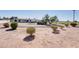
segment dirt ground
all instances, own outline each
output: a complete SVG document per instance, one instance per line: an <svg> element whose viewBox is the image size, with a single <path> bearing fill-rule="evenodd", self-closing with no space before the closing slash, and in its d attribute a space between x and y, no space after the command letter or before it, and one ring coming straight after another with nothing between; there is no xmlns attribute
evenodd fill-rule
<svg viewBox="0 0 79 59"><path fill-rule="evenodd" d="M26 28L19 28L16 30L8 30L11 28L1 28L1 25L0 28L0 48L79 48L79 28L75 28L71 27L70 28L66 28L66 30L62 30L58 29L60 30L60 34L56 34L52 33L52 29L47 27L48 28L36 28L36 33L34 33L34 36L30 38L29 36L30 35L26 33Z"/></svg>

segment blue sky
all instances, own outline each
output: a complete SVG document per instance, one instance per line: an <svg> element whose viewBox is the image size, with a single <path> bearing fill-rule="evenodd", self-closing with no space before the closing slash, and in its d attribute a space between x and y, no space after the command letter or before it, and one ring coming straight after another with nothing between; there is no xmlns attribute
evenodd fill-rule
<svg viewBox="0 0 79 59"><path fill-rule="evenodd" d="M57 16L60 21L72 20L73 19L72 15L73 17L73 13L72 10L0 10L0 16L3 17L3 16L7 17L16 16L22 18L35 18L40 19L46 14L48 14L50 16ZM75 16L76 14L75 19L79 21L79 17L78 14L79 16L79 11L77 10L76 9L76 13Z"/></svg>

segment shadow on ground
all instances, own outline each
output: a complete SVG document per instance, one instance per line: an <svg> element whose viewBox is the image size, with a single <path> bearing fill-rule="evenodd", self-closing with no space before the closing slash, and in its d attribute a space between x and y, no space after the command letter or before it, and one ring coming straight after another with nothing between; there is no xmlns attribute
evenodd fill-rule
<svg viewBox="0 0 79 59"><path fill-rule="evenodd" d="M22 40L29 42L35 39L35 35L30 36L30 35L26 37Z"/></svg>
<svg viewBox="0 0 79 59"><path fill-rule="evenodd" d="M8 29L5 31L13 31L13 29Z"/></svg>

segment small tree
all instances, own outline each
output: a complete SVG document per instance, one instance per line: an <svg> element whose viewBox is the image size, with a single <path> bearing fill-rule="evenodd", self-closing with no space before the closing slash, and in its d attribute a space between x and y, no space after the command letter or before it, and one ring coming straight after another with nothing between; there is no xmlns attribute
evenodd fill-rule
<svg viewBox="0 0 79 59"><path fill-rule="evenodd" d="M49 21L49 15L47 13L43 18L44 22L46 22L46 25Z"/></svg>
<svg viewBox="0 0 79 59"><path fill-rule="evenodd" d="M35 28L33 27L28 27L26 31L29 35L30 33L30 36L34 35L32 34L35 33Z"/></svg>
<svg viewBox="0 0 79 59"><path fill-rule="evenodd" d="M51 24L53 22L58 22L59 21L57 17L58 16L52 16L54 17L50 17Z"/></svg>

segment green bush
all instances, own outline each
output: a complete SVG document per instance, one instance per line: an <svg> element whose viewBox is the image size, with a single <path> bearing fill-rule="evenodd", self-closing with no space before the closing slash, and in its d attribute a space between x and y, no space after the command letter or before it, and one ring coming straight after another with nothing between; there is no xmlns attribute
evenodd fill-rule
<svg viewBox="0 0 79 59"><path fill-rule="evenodd" d="M56 25L50 27L53 29L53 33L56 33L58 28L58 26L54 26Z"/></svg>
<svg viewBox="0 0 79 59"><path fill-rule="evenodd" d="M19 25L15 22L14 22L12 24L11 22L11 27L13 30L17 30L16 29L18 26Z"/></svg>
<svg viewBox="0 0 79 59"><path fill-rule="evenodd" d="M35 28L33 27L28 27L26 31L26 32L32 36L33 34L34 32L35 34Z"/></svg>
<svg viewBox="0 0 79 59"><path fill-rule="evenodd" d="M9 23L5 23L2 25L6 28L10 27L9 26Z"/></svg>
<svg viewBox="0 0 79 59"><path fill-rule="evenodd" d="M77 23L78 22L72 22L69 24L73 27L76 27Z"/></svg>

